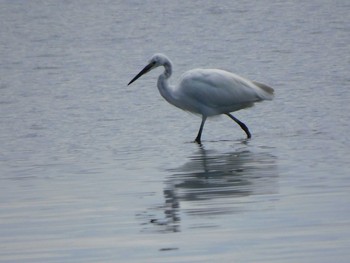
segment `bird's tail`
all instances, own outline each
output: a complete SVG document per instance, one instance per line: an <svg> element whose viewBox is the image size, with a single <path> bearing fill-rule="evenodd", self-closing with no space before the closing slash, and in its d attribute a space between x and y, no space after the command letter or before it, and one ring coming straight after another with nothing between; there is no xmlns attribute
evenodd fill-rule
<svg viewBox="0 0 350 263"><path fill-rule="evenodd" d="M270 87L265 84L259 82L253 81L252 80L253 84L254 84L258 87L262 89L263 91L267 93L268 96L266 96L270 99L273 99L274 93L274 89Z"/></svg>
<svg viewBox="0 0 350 263"><path fill-rule="evenodd" d="M266 92L272 95L274 94L274 89L270 87L265 84L259 82L253 81L252 81L254 84L262 89Z"/></svg>

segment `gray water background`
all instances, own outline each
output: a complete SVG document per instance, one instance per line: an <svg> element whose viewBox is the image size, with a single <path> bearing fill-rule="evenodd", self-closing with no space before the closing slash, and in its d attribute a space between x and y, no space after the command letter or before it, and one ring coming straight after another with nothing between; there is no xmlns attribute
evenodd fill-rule
<svg viewBox="0 0 350 263"><path fill-rule="evenodd" d="M0 148L0 262L350 262L350 175L349 162L350 100L349 90L350 34L350 1L41 1L2 1L0 5ZM274 101L261 103L250 109L238 112L234 115L247 124L254 137L246 142L244 132L226 116L208 120L204 129L202 146L193 143L201 119L173 107L161 98L156 87L156 79L161 69L144 76L131 86L125 86L146 64L149 57L156 52L163 52L172 59L174 65L173 84L187 70L199 67L225 69L272 86L277 94Z"/></svg>

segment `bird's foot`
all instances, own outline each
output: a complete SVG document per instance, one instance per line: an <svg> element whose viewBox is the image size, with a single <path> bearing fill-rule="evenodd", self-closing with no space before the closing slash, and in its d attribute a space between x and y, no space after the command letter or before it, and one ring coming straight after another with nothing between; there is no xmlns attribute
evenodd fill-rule
<svg viewBox="0 0 350 263"><path fill-rule="evenodd" d="M194 143L198 143L197 144L201 145L201 139L197 137L194 142Z"/></svg>

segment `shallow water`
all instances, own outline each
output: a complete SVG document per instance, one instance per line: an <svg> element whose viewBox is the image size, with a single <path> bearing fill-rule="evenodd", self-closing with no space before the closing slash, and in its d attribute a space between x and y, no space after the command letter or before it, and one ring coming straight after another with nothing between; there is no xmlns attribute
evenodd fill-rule
<svg viewBox="0 0 350 263"><path fill-rule="evenodd" d="M15 1L2 1L0 10L2 23L0 42L1 65L0 100L0 262L215 262L348 262L350 241L350 201L349 157L350 141L348 137L350 116L349 95L349 4L345 1L290 2L268 1L256 3L250 1L232 2L192 1L160 2L104 1L88 2L40 1L20 3ZM155 86L159 70L142 77L130 87L125 86L145 64L150 55L162 51L172 59L174 66L173 84L184 71L197 67L226 69L271 85L276 91L275 101L261 103L250 109L235 113L251 130L254 138L245 141L243 131L227 117L209 118L204 129L202 146L193 143L201 119L170 106L161 98Z"/></svg>

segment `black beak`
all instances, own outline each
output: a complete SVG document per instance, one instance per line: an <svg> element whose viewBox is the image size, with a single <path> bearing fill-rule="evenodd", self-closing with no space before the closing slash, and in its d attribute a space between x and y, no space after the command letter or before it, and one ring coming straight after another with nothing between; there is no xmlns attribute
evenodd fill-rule
<svg viewBox="0 0 350 263"><path fill-rule="evenodd" d="M129 85L135 81L143 75L150 71L153 67L154 65L155 64L151 63L149 64L140 71L128 84Z"/></svg>

